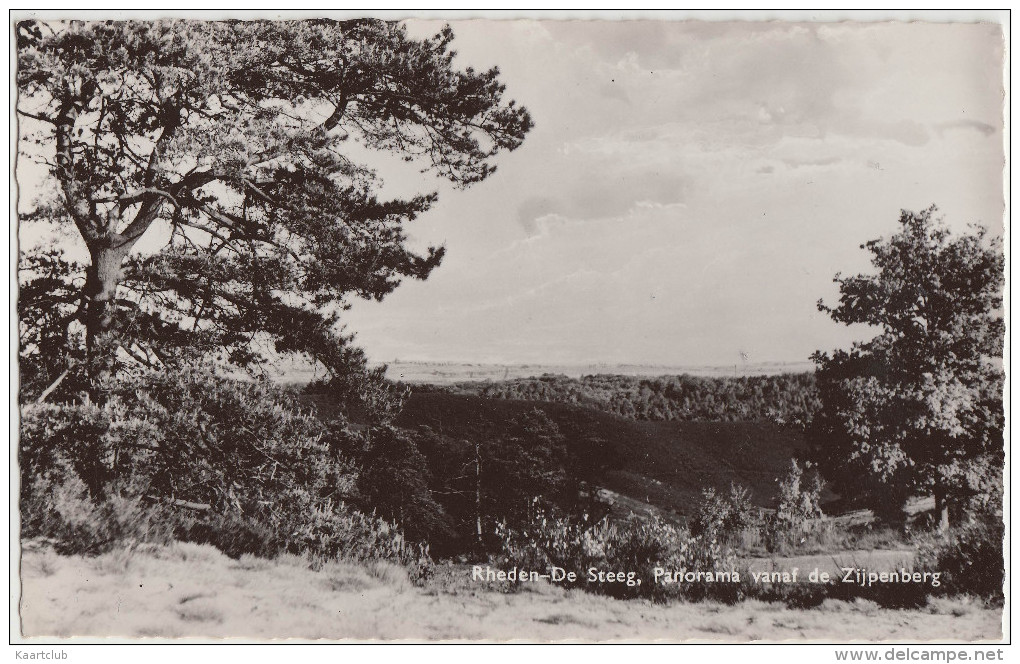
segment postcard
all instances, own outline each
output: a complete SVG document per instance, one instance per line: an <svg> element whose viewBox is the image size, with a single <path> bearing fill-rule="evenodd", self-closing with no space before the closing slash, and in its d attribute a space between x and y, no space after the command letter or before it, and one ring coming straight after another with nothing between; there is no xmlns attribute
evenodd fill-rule
<svg viewBox="0 0 1020 664"><path fill-rule="evenodd" d="M30 655L77 642L512 642L981 644L981 652L1008 641L1006 482L1005 272L1008 12L939 15L682 13L261 13L95 12L13 14L12 116L16 119L17 438L12 450L12 641Z"/></svg>

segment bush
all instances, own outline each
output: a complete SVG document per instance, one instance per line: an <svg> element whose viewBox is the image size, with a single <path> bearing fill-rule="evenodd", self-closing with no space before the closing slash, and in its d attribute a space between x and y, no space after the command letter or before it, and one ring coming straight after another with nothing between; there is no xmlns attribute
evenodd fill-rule
<svg viewBox="0 0 1020 664"><path fill-rule="evenodd" d="M317 507L288 534L287 547L290 552L308 554L317 562L341 559L358 561L382 559L417 565L428 559L428 549L426 545L408 542L397 528L385 520L328 503Z"/></svg>
<svg viewBox="0 0 1020 664"><path fill-rule="evenodd" d="M779 496L774 510L766 512L751 503L749 490L732 483L728 495L719 495L713 487L703 491L702 498L691 520L691 529L694 535L715 539L742 550L757 549L762 544L769 553L790 551L810 541L817 544L833 538L832 525L826 528L819 522L823 515L820 507L821 481L816 473L810 483L804 482L804 473L796 461L791 460L791 468L787 475L779 481Z"/></svg>
<svg viewBox="0 0 1020 664"><path fill-rule="evenodd" d="M814 523L823 516L820 506L822 482L816 473L810 485L804 486L803 471L795 460L791 460L791 468L787 475L779 483L780 492L775 512L766 516L762 528L762 536L766 549L770 552L783 551L797 546Z"/></svg>
<svg viewBox="0 0 1020 664"><path fill-rule="evenodd" d="M586 518L570 519L539 511L532 523L519 529L510 527L504 522L497 526L497 534L504 546L498 564L532 570L547 570L553 565L576 574L577 582L564 585L580 587L588 591L620 598L641 597L663 600L671 598L704 599L708 598L731 602L738 600L738 584L702 582L661 584L654 582L654 568L711 572L731 572L735 569L736 559L714 539L694 536L685 529L658 520L614 523L605 518L594 522ZM590 567L605 571L634 572L633 583L607 583L588 580Z"/></svg>
<svg viewBox="0 0 1020 664"><path fill-rule="evenodd" d="M23 407L20 452L23 535L56 538L65 552L90 553L124 538L162 539L170 536L214 544L230 555L254 554L268 557L284 551L307 554L314 559L349 556L361 559L375 557L416 564L428 551L408 544L396 529L380 519L359 513L342 502L357 483L357 468L339 451L359 435L341 426L330 426L296 407L287 391L273 386L220 378L195 370L119 380L102 406L83 398L76 403L30 405Z"/></svg>
<svg viewBox="0 0 1020 664"><path fill-rule="evenodd" d="M345 375L334 375L327 379L321 379L310 382L304 389L304 393L325 395L338 405L345 418L352 421L379 424L391 422L399 413L410 394L410 388L402 383L390 381L385 377L386 367L382 366L374 369L350 370Z"/></svg>
<svg viewBox="0 0 1020 664"><path fill-rule="evenodd" d="M21 503L22 531L30 536L46 538L57 552L66 555L83 553L93 555L105 553L118 544L167 543L173 539L173 531L159 510L129 497L113 496L99 500L92 498L80 477L64 468L64 472L52 471L34 482L22 486Z"/></svg>
<svg viewBox="0 0 1020 664"><path fill-rule="evenodd" d="M1003 601L1004 559L1003 549L1004 525L1000 520L983 519L956 528L946 538L934 532L921 540L915 565L917 569L941 573L939 593L948 595L967 594L998 602Z"/></svg>
<svg viewBox="0 0 1020 664"><path fill-rule="evenodd" d="M1004 528L1002 522L982 520L957 528L948 538L932 532L917 538L918 552L912 565L906 565L907 572L938 573L937 580L920 583L881 582L870 585L834 583L824 584L784 583L747 584L742 590L744 595L765 601L781 601L793 606L802 608L816 605L827 599L850 601L869 601L886 608L914 608L923 606L934 596L971 595L999 604L1003 601L1002 585L1004 576L1003 545Z"/></svg>
<svg viewBox="0 0 1020 664"><path fill-rule="evenodd" d="M756 528L761 521L760 510L751 503L749 490L739 485L731 484L729 495L719 496L713 488L705 489L702 494L702 499L692 520L691 529L695 535L706 535L731 541L748 529Z"/></svg>

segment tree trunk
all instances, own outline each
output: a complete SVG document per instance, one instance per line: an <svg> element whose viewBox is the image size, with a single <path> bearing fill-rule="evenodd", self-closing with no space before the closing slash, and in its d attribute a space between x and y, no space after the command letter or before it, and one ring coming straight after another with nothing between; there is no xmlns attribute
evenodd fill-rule
<svg viewBox="0 0 1020 664"><path fill-rule="evenodd" d="M944 535L948 534L950 526L949 506L947 493L940 482L937 480L934 488L935 508L936 518L938 519L937 526L937 530Z"/></svg>
<svg viewBox="0 0 1020 664"><path fill-rule="evenodd" d="M476 440L475 445L475 494L476 522L476 544L481 552L483 549L482 523L481 504L481 487L480 464L480 445Z"/></svg>
<svg viewBox="0 0 1020 664"><path fill-rule="evenodd" d="M124 248L111 246L106 244L91 248L92 263L88 270L85 290L87 299L86 316L86 344L88 377L94 397L99 396L103 386L113 374L116 355L115 330L114 328L117 287L122 277L122 263L127 252Z"/></svg>

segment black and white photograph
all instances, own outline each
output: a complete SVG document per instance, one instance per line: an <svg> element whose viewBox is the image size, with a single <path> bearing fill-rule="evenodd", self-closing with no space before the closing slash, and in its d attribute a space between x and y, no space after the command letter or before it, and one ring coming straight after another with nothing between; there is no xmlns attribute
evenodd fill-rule
<svg viewBox="0 0 1020 664"><path fill-rule="evenodd" d="M541 643L857 644L820 655L823 662L877 654L878 659L938 659L941 652L902 644L952 644L969 659L1001 659L1009 634L1008 301L1009 11L867 12L294 11L11 11L11 93L11 644L140 643Z"/></svg>

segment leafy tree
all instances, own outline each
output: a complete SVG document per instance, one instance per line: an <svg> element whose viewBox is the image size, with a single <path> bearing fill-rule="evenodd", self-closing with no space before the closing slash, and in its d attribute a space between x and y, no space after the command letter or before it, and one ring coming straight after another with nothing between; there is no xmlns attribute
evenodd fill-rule
<svg viewBox="0 0 1020 664"><path fill-rule="evenodd" d="M81 339L70 324L81 315L80 304L84 277L72 262L65 260L61 252L51 249L33 253L25 257L19 267L20 273L33 275L21 288L18 301L20 344L20 375L23 395L27 385L37 395L44 391L66 367L83 360Z"/></svg>
<svg viewBox="0 0 1020 664"><path fill-rule="evenodd" d="M50 375L73 360L83 344L90 382L98 385L126 356L158 367L186 350L204 355L218 350L235 365L256 366L270 352L305 352L335 373L363 365L363 356L338 329L339 315L353 297L382 299L405 278L425 279L443 258L442 246L418 253L407 247L404 226L437 202L436 192L391 200L379 199L380 176L358 158L373 150L393 154L463 188L492 174L496 153L517 148L533 124L527 110L507 100L496 68L483 72L454 67L453 34L448 26L429 39L411 39L401 24L376 20L224 21L163 20L150 22L22 22L17 27L19 114L23 124L23 157L40 156L47 163L55 199L41 202L29 216L74 229L88 249L89 265L65 265L55 284L51 264L27 271L25 293L59 299L60 310L44 322L46 330L32 354L52 356L39 364ZM44 300L27 297L22 314L39 310ZM160 248L142 252L142 236ZM80 333L65 332L79 323Z"/></svg>
<svg viewBox="0 0 1020 664"><path fill-rule="evenodd" d="M575 498L579 474L596 463L588 460L575 466L575 459L568 455L566 433L540 409L521 413L489 430L475 432L468 437L452 436L428 426L419 426L413 440L425 459L417 472L429 479L431 493L449 516L457 532L457 540L450 540L444 550L435 547L443 543L432 541L434 549L450 553L473 549L479 552L491 543L492 523L503 520L514 524L525 522L533 516L537 503L565 505Z"/></svg>
<svg viewBox="0 0 1020 664"><path fill-rule="evenodd" d="M877 273L847 277L837 274L841 300L832 308L819 301L819 309L843 324L863 323L881 328L877 336L850 349L814 355L822 407L812 425L817 455L823 469L845 496L866 495L875 507L899 507L908 491L933 494L943 527L948 527L950 505L962 508L969 498L986 498L990 487L1001 486L1003 451L1002 355L1004 326L1002 304L1004 260L1001 241L977 226L970 233L953 236L931 208L915 213L903 210L895 236L865 243Z"/></svg>
<svg viewBox="0 0 1020 664"><path fill-rule="evenodd" d="M380 515L398 524L409 537L416 540L426 540L436 537L445 540L453 536L451 521L442 508L433 498L429 489L430 476L426 459L419 449L411 432L386 425L372 429L366 440L364 448L355 457L362 465L358 488Z"/></svg>
<svg viewBox="0 0 1020 664"><path fill-rule="evenodd" d="M693 421L732 421L767 420L787 422L808 420L817 404L814 374L805 373L738 377L663 376L651 378L598 374L577 378L548 374L538 377L512 379L498 382L471 382L456 384L455 389L489 398L543 401L577 404L634 419Z"/></svg>
<svg viewBox="0 0 1020 664"><path fill-rule="evenodd" d="M550 499L563 488L568 478L565 468L567 457L564 437L555 422L541 409L534 409L511 420L504 431L483 448L481 478L484 496L483 501L491 504L490 513L520 518L530 518L531 506L535 499Z"/></svg>
<svg viewBox="0 0 1020 664"><path fill-rule="evenodd" d="M706 535L710 538L736 537L746 528L754 526L759 516L750 498L750 491L741 485L731 483L729 495L724 495L711 488L703 489L701 500L691 521L691 532L699 536Z"/></svg>

